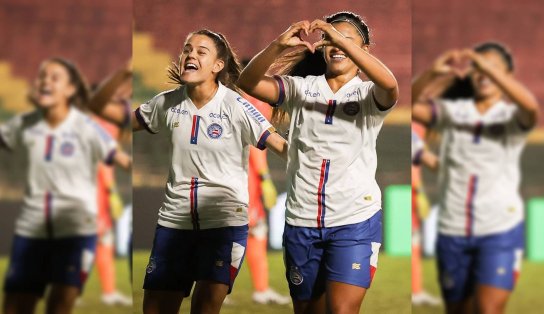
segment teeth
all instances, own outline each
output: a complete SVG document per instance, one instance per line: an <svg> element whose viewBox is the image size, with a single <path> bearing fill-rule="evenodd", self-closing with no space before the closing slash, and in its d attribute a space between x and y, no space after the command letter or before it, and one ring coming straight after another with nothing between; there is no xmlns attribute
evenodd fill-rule
<svg viewBox="0 0 544 314"><path fill-rule="evenodd" d="M197 70L198 68L195 64L191 63L187 63L185 66L185 69L192 69Z"/></svg>
<svg viewBox="0 0 544 314"><path fill-rule="evenodd" d="M337 59L344 59L346 58L345 55L338 54L334 54L332 57L332 58Z"/></svg>

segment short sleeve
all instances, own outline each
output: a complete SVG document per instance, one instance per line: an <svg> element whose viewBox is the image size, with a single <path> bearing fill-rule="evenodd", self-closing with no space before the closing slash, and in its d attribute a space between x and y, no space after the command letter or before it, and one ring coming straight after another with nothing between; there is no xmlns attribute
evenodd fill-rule
<svg viewBox="0 0 544 314"><path fill-rule="evenodd" d="M297 87L304 83L304 79L301 77L286 76L284 75L280 76L276 74L274 77L278 85L279 91L278 101L274 104L271 104L271 106L276 107L282 106L285 111L289 111L292 107L294 103L297 103L299 96L297 92Z"/></svg>
<svg viewBox="0 0 544 314"><path fill-rule="evenodd" d="M375 95L375 91L376 85L371 81L366 81L362 88L362 95L366 95L369 101L370 105L370 110L373 116L379 116L385 119L385 116L391 112L396 105L396 103L392 106L386 109L387 110L383 110L379 107L381 106L377 100Z"/></svg>
<svg viewBox="0 0 544 314"><path fill-rule="evenodd" d="M423 141L416 132L412 131L411 136L411 146L412 150L411 154L412 162L415 165L419 165L422 153L423 153L425 146L424 142Z"/></svg>
<svg viewBox="0 0 544 314"><path fill-rule="evenodd" d="M159 94L147 102L141 105L136 109L135 114L139 124L143 126L149 133L155 134L159 132L163 127L165 123L166 119L165 120L166 112L164 109L165 101L166 98L164 94Z"/></svg>
<svg viewBox="0 0 544 314"><path fill-rule="evenodd" d="M242 97L238 95L238 105L236 106L237 118L237 122L241 127L241 135L244 142L252 145L261 150L266 148L265 144L267 139L275 130L268 120L248 101Z"/></svg>
<svg viewBox="0 0 544 314"><path fill-rule="evenodd" d="M23 120L24 120L22 115L17 115L9 120L5 123L0 126L0 148L4 148L10 150L14 150L19 145L23 126Z"/></svg>
<svg viewBox="0 0 544 314"><path fill-rule="evenodd" d="M521 121L520 115L522 114L520 108L513 104L511 106L513 112L511 116L511 118L508 124L508 128L512 133L517 134L526 134L530 132L534 127L534 126L529 127L523 124Z"/></svg>
<svg viewBox="0 0 544 314"><path fill-rule="evenodd" d="M448 113L447 106L451 104L451 102L446 100L436 98L434 99L429 99L428 102L431 108L431 120L427 127L436 129L440 130L446 126L450 120Z"/></svg>
<svg viewBox="0 0 544 314"><path fill-rule="evenodd" d="M90 129L87 133L88 134L91 148L94 159L95 160L103 162L109 165L113 164L114 157L117 150L117 142L108 134L106 130L97 123L93 121L89 118L88 123L89 121Z"/></svg>

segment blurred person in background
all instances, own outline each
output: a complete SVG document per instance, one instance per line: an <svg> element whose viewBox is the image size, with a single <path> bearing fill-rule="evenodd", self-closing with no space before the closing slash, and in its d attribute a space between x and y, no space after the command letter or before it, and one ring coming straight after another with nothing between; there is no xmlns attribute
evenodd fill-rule
<svg viewBox="0 0 544 314"><path fill-rule="evenodd" d="M98 235L96 253L96 264L102 291L101 301L108 305L121 305L128 306L132 305L132 297L124 295L116 289L115 256L115 237L114 222L120 218L123 213L123 201L117 189L114 169L102 163L98 167L97 193L98 209ZM89 109L94 113L93 119L107 131L111 137L118 141L122 140L122 133L130 121L130 101L132 94L132 76L129 69L124 68L117 71L100 84L88 105Z"/></svg>
<svg viewBox="0 0 544 314"><path fill-rule="evenodd" d="M499 43L487 42L470 49L448 51L438 58L430 69L426 70L415 79L412 86L413 107L411 116L416 121L441 134L439 178L440 203L439 234L437 246L437 255L440 284L448 313L503 313L520 271L524 246L524 207L519 191L521 177L520 168L520 157L530 130L536 125L539 113L539 105L534 96L513 74L514 66L512 55L506 47ZM435 89L428 93L430 85Z"/></svg>
<svg viewBox="0 0 544 314"><path fill-rule="evenodd" d="M115 163L125 169L130 169L131 161L129 156L117 148L117 143L98 125L92 121L85 108L89 101L88 87L78 69L72 62L62 58L49 58L42 63L30 94L30 99L36 109L29 113L18 115L0 126L0 147L15 151L21 150L27 162L27 180L22 209L16 223L8 270L5 277L3 310L5 314L33 313L38 301L49 287L46 305L46 313L71 313L76 299L81 293L94 261L97 233L96 170L100 161L109 164Z"/></svg>
<svg viewBox="0 0 544 314"><path fill-rule="evenodd" d="M284 239L286 274L296 313L358 313L376 270L382 230L381 192L375 180L375 173L377 165L376 139L386 116L397 102L399 93L396 79L386 66L369 52L370 36L368 27L361 17L351 12L338 12L327 17L323 20L301 21L293 24L249 63L240 76L239 85L249 95L275 106L273 120L281 122L287 113L290 117L289 148L287 171L288 181L288 196L286 204L286 223ZM301 38L317 31L323 34L321 39L312 44ZM284 55L286 48L305 46ZM370 81L361 81L359 72L366 74ZM285 75L267 76L270 67L272 73Z"/></svg>
<svg viewBox="0 0 544 314"><path fill-rule="evenodd" d="M438 157L425 147L425 144L418 134L419 128L412 126L412 139L411 143L412 151L412 252L411 257L412 263L412 304L417 305L426 305L436 306L440 304L440 299L430 294L423 289L422 253L421 244L422 246L421 227L422 221L426 219L430 210L430 204L422 184L421 171L420 166L424 165L432 170L436 171L438 167Z"/></svg>
<svg viewBox="0 0 544 314"><path fill-rule="evenodd" d="M277 192L269 172L266 152L252 147L250 149L248 174L249 200L248 206L249 224L249 231L246 256L254 290L252 298L255 303L266 304L272 303L279 304L289 304L291 299L287 296L281 295L269 286L269 270L267 256L267 245L268 233L267 212L276 205L277 197ZM270 106L250 96L246 98L261 112L265 118L270 119L271 113Z"/></svg>
<svg viewBox="0 0 544 314"><path fill-rule="evenodd" d="M196 281L191 302L191 313L219 313L225 298L231 291L245 254L248 235L248 159L250 145L262 150L267 147L284 159L287 155L286 142L256 108L237 93L238 88L234 85L240 73L240 63L224 35L205 29L189 33L178 61L169 71L170 79L180 87L163 92L139 107L132 115L132 126L134 131L145 129L154 134L164 131L171 140L171 170L166 186L165 198L161 207L151 254L145 275L143 309L144 313L177 313L184 298L189 296Z"/></svg>

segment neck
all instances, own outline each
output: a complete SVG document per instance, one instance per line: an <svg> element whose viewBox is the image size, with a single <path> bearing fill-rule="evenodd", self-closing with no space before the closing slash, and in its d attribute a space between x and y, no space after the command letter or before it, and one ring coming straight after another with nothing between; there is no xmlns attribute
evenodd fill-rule
<svg viewBox="0 0 544 314"><path fill-rule="evenodd" d="M205 105L212 99L216 92L219 86L215 81L208 81L197 85L187 86L187 93L189 97L195 106L199 109Z"/></svg>
<svg viewBox="0 0 544 314"><path fill-rule="evenodd" d="M478 109L480 112L484 112L488 110L490 108L498 101L502 98L502 94L498 94L496 95L490 96L488 97L476 98L476 105Z"/></svg>
<svg viewBox="0 0 544 314"><path fill-rule="evenodd" d="M54 128L64 121L69 113L70 107L68 104L59 104L48 108L44 110L44 116L45 120L50 127Z"/></svg>
<svg viewBox="0 0 544 314"><path fill-rule="evenodd" d="M357 75L357 74L350 73L340 74L333 74L328 72L325 76L326 79L329 86L333 92L334 93L336 93L341 87L347 83Z"/></svg>

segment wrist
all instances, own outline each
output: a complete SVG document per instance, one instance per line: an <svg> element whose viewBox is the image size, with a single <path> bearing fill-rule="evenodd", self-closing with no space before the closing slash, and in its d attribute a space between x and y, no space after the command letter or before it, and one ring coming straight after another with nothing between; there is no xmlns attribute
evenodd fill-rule
<svg viewBox="0 0 544 314"><path fill-rule="evenodd" d="M281 42L279 38L278 38L271 42L271 43L269 46L270 49L274 51L281 52L289 47L285 44Z"/></svg>

